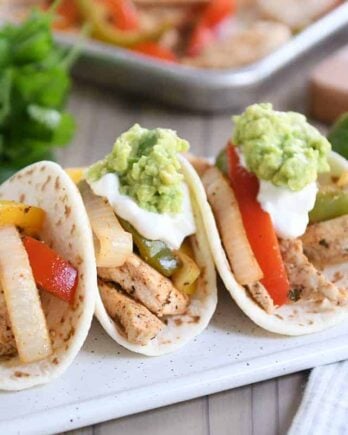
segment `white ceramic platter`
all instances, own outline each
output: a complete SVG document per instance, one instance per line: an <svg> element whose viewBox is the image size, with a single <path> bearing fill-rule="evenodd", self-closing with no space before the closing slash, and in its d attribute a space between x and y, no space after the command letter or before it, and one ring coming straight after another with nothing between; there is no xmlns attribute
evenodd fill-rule
<svg viewBox="0 0 348 435"><path fill-rule="evenodd" d="M107 336L96 322L82 351L75 362L63 376L49 385L17 393L0 393L0 434L40 434L55 433L154 408L286 374L319 365L348 358L348 322L325 332L309 336L288 338L265 332L256 326L240 312L227 293L221 291L218 309L208 329L190 344L175 354L154 358L139 356L122 349Z"/></svg>

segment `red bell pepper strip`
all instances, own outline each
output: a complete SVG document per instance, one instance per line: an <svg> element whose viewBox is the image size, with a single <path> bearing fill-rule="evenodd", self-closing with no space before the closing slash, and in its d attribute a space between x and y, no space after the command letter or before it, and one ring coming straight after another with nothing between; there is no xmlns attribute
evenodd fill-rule
<svg viewBox="0 0 348 435"><path fill-rule="evenodd" d="M212 30L204 25L198 24L193 31L190 38L187 50L187 56L194 57L200 54L206 46L208 46L215 38Z"/></svg>
<svg viewBox="0 0 348 435"><path fill-rule="evenodd" d="M226 18L234 13L235 9L235 0L213 0L203 10L202 14L198 21L196 26L192 32L190 40L188 44L187 53L190 56L197 56L211 41L215 39L214 30L218 24L222 22Z"/></svg>
<svg viewBox="0 0 348 435"><path fill-rule="evenodd" d="M28 255L34 278L37 285L42 289L50 293L67 302L72 303L74 299L74 297L78 283L78 272L69 262L65 260L46 244L28 236L24 236L23 239L23 243Z"/></svg>
<svg viewBox="0 0 348 435"><path fill-rule="evenodd" d="M163 61L172 62L176 62L177 59L174 53L169 48L164 47L157 43L148 41L150 42L147 42L140 43L131 48L132 50L145 55L148 56L159 59Z"/></svg>
<svg viewBox="0 0 348 435"><path fill-rule="evenodd" d="M228 16L234 13L235 9L235 0L214 0L209 3L205 8L201 17L201 23L208 27L213 27L220 23L224 19Z"/></svg>
<svg viewBox="0 0 348 435"><path fill-rule="evenodd" d="M58 6L57 5L56 17L53 24L53 27L58 30L63 30L68 29L79 23L80 17L79 11L74 0L61 0ZM52 1L47 1L42 4L42 8L45 10L49 9L52 5Z"/></svg>
<svg viewBox="0 0 348 435"><path fill-rule="evenodd" d="M139 18L138 14L134 5L131 1L125 0L100 0L108 10L110 14L111 22L117 29L126 31L131 30L135 30L139 28Z"/></svg>
<svg viewBox="0 0 348 435"><path fill-rule="evenodd" d="M278 240L269 214L263 210L257 200L259 188L258 178L240 165L239 157L233 145L229 144L227 148L229 167L229 178L240 208L244 225L250 245L261 269L265 277L260 281L265 287L276 305L280 306L287 302L290 287L285 268L281 255Z"/></svg>

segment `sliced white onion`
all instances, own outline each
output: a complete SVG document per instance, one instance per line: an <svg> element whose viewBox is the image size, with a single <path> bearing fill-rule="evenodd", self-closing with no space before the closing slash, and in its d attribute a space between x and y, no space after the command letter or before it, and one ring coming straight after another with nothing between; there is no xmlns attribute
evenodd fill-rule
<svg viewBox="0 0 348 435"><path fill-rule="evenodd" d="M205 172L202 178L203 184L206 190L208 199L215 216L221 236L222 242L234 274L239 284L243 285L255 283L263 278L263 273L259 265L251 247L246 233L238 204L234 193L226 179L216 167L213 166Z"/></svg>
<svg viewBox="0 0 348 435"><path fill-rule="evenodd" d="M98 267L118 267L124 264L128 257L133 251L132 235L124 230L118 220L111 206L105 202L103 198L94 194L86 182L82 182L79 186L88 215L94 235L95 242L96 260Z"/></svg>
<svg viewBox="0 0 348 435"><path fill-rule="evenodd" d="M37 361L48 357L52 352L51 343L44 313L41 304L39 293L35 283L27 254L17 230L13 225L0 228L0 279L11 324L16 343L18 354L21 361L27 363Z"/></svg>

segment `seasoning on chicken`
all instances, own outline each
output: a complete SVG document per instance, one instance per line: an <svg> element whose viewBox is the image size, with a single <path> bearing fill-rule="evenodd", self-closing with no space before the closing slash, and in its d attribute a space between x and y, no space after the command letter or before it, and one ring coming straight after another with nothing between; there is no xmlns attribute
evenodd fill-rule
<svg viewBox="0 0 348 435"><path fill-rule="evenodd" d="M272 314L274 310L275 307L273 301L268 292L265 288L260 282L256 282L256 283L246 286L247 289L250 293L253 298L267 313Z"/></svg>
<svg viewBox="0 0 348 435"><path fill-rule="evenodd" d="M145 345L152 339L156 337L161 330L166 326L146 308L125 295L111 284L99 280L99 290L106 310L111 318L119 322L122 327L129 342L136 344Z"/></svg>
<svg viewBox="0 0 348 435"><path fill-rule="evenodd" d="M348 260L348 215L344 215L344 216L318 223L309 226L306 232L302 238L305 254L313 263L319 266L341 263Z"/></svg>
<svg viewBox="0 0 348 435"><path fill-rule="evenodd" d="M177 290L168 278L163 276L136 255L132 253L123 265L117 268L98 268L98 276L106 280L115 282L119 284L123 290L147 307L152 312L158 316L180 314L185 314L190 299L185 295Z"/></svg>
<svg viewBox="0 0 348 435"><path fill-rule="evenodd" d="M294 240L286 239L280 241L280 248L287 272L291 287L300 291L302 297L311 298L312 294L318 293L335 303L340 304L346 303L348 298L345 291L340 289L331 282L327 280L323 273L316 269L308 259L303 252L303 247L302 242L299 238Z"/></svg>

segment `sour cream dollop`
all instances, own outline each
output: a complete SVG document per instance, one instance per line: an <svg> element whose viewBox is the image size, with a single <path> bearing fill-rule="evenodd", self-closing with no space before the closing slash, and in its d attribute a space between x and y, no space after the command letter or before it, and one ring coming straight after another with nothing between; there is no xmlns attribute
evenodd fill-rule
<svg viewBox="0 0 348 435"><path fill-rule="evenodd" d="M301 236L305 233L309 220L308 213L314 206L318 189L316 182L312 182L299 191L292 191L284 187L280 187L273 185L270 181L260 180L260 187L257 199L263 210L269 213L276 232L277 236L281 238L296 238Z"/></svg>
<svg viewBox="0 0 348 435"><path fill-rule="evenodd" d="M257 199L262 209L269 214L278 237L291 239L299 237L305 233L309 220L308 212L314 208L318 188L316 182L312 182L299 191L293 191L285 187L276 186L271 182L259 179L260 186ZM239 148L237 151L241 166L248 170L245 157Z"/></svg>
<svg viewBox="0 0 348 435"><path fill-rule="evenodd" d="M179 249L185 237L195 233L196 229L191 203L190 194L186 184L182 182L183 198L182 209L180 213L174 214L163 214L152 212L142 208L130 197L121 193L119 179L116 173L107 173L96 181L90 181L89 184L95 194L106 198L118 216L127 221L144 237L151 240L160 240L166 243L172 249Z"/></svg>

